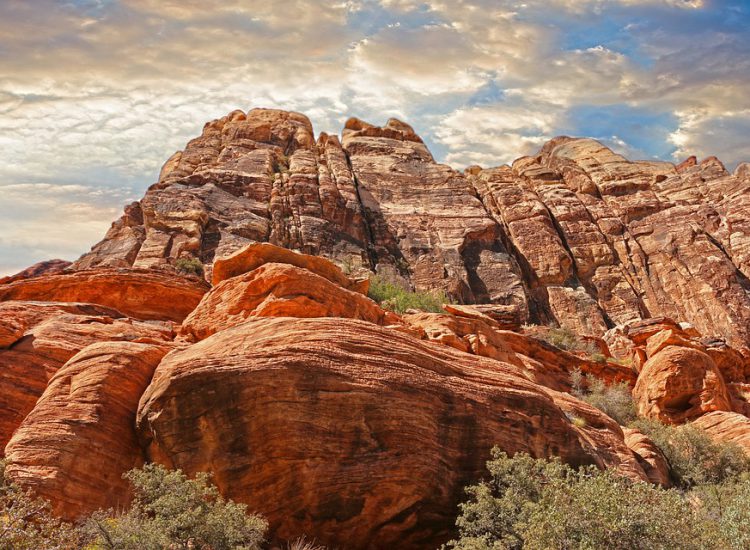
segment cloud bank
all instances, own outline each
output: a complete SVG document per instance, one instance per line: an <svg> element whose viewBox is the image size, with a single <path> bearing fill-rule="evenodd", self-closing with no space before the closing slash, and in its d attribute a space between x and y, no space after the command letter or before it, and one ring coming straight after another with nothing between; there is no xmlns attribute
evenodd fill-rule
<svg viewBox="0 0 750 550"><path fill-rule="evenodd" d="M594 136L627 155L671 160L716 154L730 166L750 158L750 42L746 41L750 12L741 0L464 0L446 1L390 0L307 1L155 0L8 0L0 6L0 275L56 255L73 259L98 240L126 201L139 197L155 179L162 161L200 131L204 122L238 108L265 106L301 111L311 117L317 131L338 132L349 115L379 123L394 115L410 122L423 135L437 158L458 167L470 164L498 165L535 150L547 139L560 134Z"/></svg>

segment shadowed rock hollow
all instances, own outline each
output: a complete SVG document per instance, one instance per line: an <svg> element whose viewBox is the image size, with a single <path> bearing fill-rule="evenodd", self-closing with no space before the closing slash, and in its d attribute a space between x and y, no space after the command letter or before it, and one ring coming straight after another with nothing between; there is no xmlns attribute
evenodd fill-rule
<svg viewBox="0 0 750 550"><path fill-rule="evenodd" d="M223 493L267 517L274 543L304 535L335 548L435 548L450 537L464 486L482 475L491 447L613 468L629 478L669 485L669 467L651 441L570 394L573 372L630 386L640 415L668 423L695 422L715 438L748 446L750 403L750 191L746 168L730 175L716 158L682 163L630 162L592 139L557 138L509 166L458 171L437 163L412 127L391 118L382 128L351 118L339 137L315 134L307 117L297 113L255 108L208 123L202 134L166 162L156 183L114 223L103 240L70 266L58 260L39 264L0 282L0 438L11 478L51 500L58 515L75 520L99 507L120 506L129 499L121 474L146 459L194 473L210 470ZM411 289L445 291L454 302L441 313L410 311L396 316L366 296L372 273ZM560 325L576 335L578 347L554 339L558 329L534 325Z"/></svg>

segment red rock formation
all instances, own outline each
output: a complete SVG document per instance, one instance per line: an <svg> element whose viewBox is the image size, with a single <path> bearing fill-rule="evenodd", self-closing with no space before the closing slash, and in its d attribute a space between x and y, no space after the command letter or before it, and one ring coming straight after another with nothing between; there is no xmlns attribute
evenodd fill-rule
<svg viewBox="0 0 750 550"><path fill-rule="evenodd" d="M5 277L0 277L0 284L9 283L18 280L41 276L42 275L50 275L62 272L64 270L71 265L71 262L59 259L54 259L37 263L13 275Z"/></svg>
<svg viewBox="0 0 750 550"><path fill-rule="evenodd" d="M135 434L135 416L139 399L151 379L154 369L168 349L164 346L131 342L100 342L88 346L69 360L51 379L45 391L6 447L7 473L11 479L51 501L55 513L68 520L76 520L98 509L114 508L121 509L128 504L128 482L121 477L123 473L143 463L143 456Z"/></svg>
<svg viewBox="0 0 750 550"><path fill-rule="evenodd" d="M679 167L663 162L631 162L591 139L557 138L544 145L537 156L520 158L510 166L486 169L473 167L462 174L436 163L413 128L392 118L383 128L353 118L345 124L342 143L324 134L314 143L312 125L302 114L258 108L247 113L236 111L205 126L203 134L166 162L159 180L139 203L129 206L101 243L72 266L77 269L99 265L148 267L168 265L183 257L197 257L210 273L212 260L228 256L256 240L331 258L359 274L374 268L420 289L443 288L459 301L515 306L523 322L555 323L581 334L600 336L615 326L663 316L690 323L705 336L724 338L734 347L750 346L750 214L750 179L742 166L731 176L717 159L682 163Z"/></svg>
<svg viewBox="0 0 750 550"><path fill-rule="evenodd" d="M750 418L744 415L735 412L719 411L715 411L704 415L693 422L693 425L706 431L714 440L722 442L729 442L737 444L750 454Z"/></svg>
<svg viewBox="0 0 750 550"><path fill-rule="evenodd" d="M636 429L623 428L626 444L636 455L650 482L665 487L671 487L670 473L670 469L666 459L659 449L648 436Z"/></svg>
<svg viewBox="0 0 750 550"><path fill-rule="evenodd" d="M74 303L48 303L11 301L0 303L0 334L11 334L0 347L0 452L5 446L13 432L31 410L44 391L50 379L64 363L86 346L99 341L121 341L159 343L170 341L174 335L169 323L142 322L124 318L119 312L98 305Z"/></svg>
<svg viewBox="0 0 750 550"><path fill-rule="evenodd" d="M183 323L183 332L198 340L203 339L217 332L239 324L251 317L296 317L303 318L326 317L343 317L359 319L378 324L384 324L385 312L371 299L359 293L347 290L312 272L289 264L268 263L245 274L224 280L203 297L202 301Z"/></svg>
<svg viewBox="0 0 750 550"><path fill-rule="evenodd" d="M140 319L170 320L180 322L194 309L208 288L205 283L183 277L175 273L146 270L118 269L96 269L20 280L0 287L0 302L11 300L93 303L114 308L126 315Z"/></svg>
<svg viewBox="0 0 750 550"><path fill-rule="evenodd" d="M219 258L214 262L212 273L212 284L216 285L225 280L252 271L265 264L272 263L292 265L309 271L328 280L332 283L341 287L365 294L367 293L369 281L352 281L334 264L325 258L302 254L266 243L255 243L244 248L229 257Z"/></svg>
<svg viewBox="0 0 750 550"><path fill-rule="evenodd" d="M304 532L322 543L357 548L431 548L447 538L457 502L464 498L461 487L481 474L491 446L498 445L508 452L527 451L536 456L559 455L572 464L593 463L617 467L637 479L646 476L625 444L619 426L600 412L570 397L528 382L513 366L426 343L370 323L347 319L275 319L256 319L222 331L182 351L173 352L162 361L142 399L138 415L138 428L150 458L190 473L211 469L222 492L246 503L269 519L274 535L287 539ZM568 418L584 417L586 426L578 428Z"/></svg>
<svg viewBox="0 0 750 550"><path fill-rule="evenodd" d="M638 377L633 393L640 415L667 423L681 423L712 411L732 411L731 400L721 374L712 359L703 351L687 347L670 345L652 356L645 364Z"/></svg>

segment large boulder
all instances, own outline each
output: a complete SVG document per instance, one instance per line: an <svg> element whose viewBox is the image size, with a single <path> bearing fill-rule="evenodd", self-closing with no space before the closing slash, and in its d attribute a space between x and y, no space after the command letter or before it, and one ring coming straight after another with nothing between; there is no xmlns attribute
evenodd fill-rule
<svg viewBox="0 0 750 550"><path fill-rule="evenodd" d="M184 277L176 273L141 269L94 269L19 280L5 285L0 285L0 302L14 300L57 302L86 302L110 307L136 319L154 319L181 322L195 307L209 287L205 282Z"/></svg>
<svg viewBox="0 0 750 550"><path fill-rule="evenodd" d="M0 344L0 375L0 454L13 433L33 407L44 391L49 381L63 364L86 346L101 341L120 341L163 344L172 340L175 334L170 322L146 322L133 320L112 309L93 304L9 301L0 303Z"/></svg>
<svg viewBox="0 0 750 550"><path fill-rule="evenodd" d="M359 293L348 290L308 270L285 263L267 263L247 273L224 280L207 293L197 307L183 322L183 332L196 339L202 339L219 331L241 323L251 317L343 317L359 319L382 325L386 314L374 301Z"/></svg>
<svg viewBox="0 0 750 550"><path fill-rule="evenodd" d="M638 377L633 393L640 415L672 424L681 423L698 417L710 411L728 411L732 410L730 397L721 374L710 356L703 351L689 347L675 346L671 345L663 349L651 357L644 365Z"/></svg>
<svg viewBox="0 0 750 550"><path fill-rule="evenodd" d="M214 480L226 496L244 502L268 518L274 538L286 539L305 533L324 544L353 548L433 548L448 538L457 503L464 498L463 486L481 477L490 449L496 444L509 453L525 451L539 457L557 456L574 465L590 463L612 467L640 480L646 478L616 423L597 410L568 396L530 382L515 366L431 344L371 323L348 319L265 319L254 319L222 331L186 349L173 352L162 361L140 403L137 425L148 458L187 472L214 471Z"/></svg>
<svg viewBox="0 0 750 550"><path fill-rule="evenodd" d="M53 376L44 392L6 447L7 473L11 479L50 501L54 512L67 520L77 520L95 510L110 508L121 509L128 505L129 498L128 482L121 477L126 471L143 464L143 456L135 434L135 417L139 399L151 379L154 370L169 346L129 342L101 342L90 345L74 356Z"/></svg>

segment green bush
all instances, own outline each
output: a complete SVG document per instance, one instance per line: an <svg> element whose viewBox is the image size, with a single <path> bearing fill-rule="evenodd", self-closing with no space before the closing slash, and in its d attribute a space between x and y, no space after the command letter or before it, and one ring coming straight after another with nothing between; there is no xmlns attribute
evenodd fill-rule
<svg viewBox="0 0 750 550"><path fill-rule="evenodd" d="M723 547L710 520L701 515L703 509L694 507L679 491L662 489L646 483L632 482L613 473L590 467L575 470L557 460L534 459L522 453L511 458L496 449L488 465L490 479L467 488L470 500L460 505L460 515L456 522L459 538L448 543L444 548L459 550L529 549L534 550L561 549L702 549Z"/></svg>
<svg viewBox="0 0 750 550"><path fill-rule="evenodd" d="M592 360L599 362L605 362L606 358L595 344L580 337L567 328L562 328L552 327L547 333L537 336L541 339L554 346L566 351L584 353L590 356Z"/></svg>
<svg viewBox="0 0 750 550"><path fill-rule="evenodd" d="M194 275L201 277L203 276L204 272L203 264L196 258L180 258L175 261L175 267L177 271L185 274Z"/></svg>
<svg viewBox="0 0 750 550"><path fill-rule="evenodd" d="M577 368L571 375L572 387L572 392L575 396L597 408L622 425L626 425L636 419L636 409L629 385L625 382L616 383L611 385L606 385L604 381L595 377L587 377ZM589 383L585 389L584 379Z"/></svg>
<svg viewBox="0 0 750 550"><path fill-rule="evenodd" d="M5 475L5 462L0 460L0 549L27 550L49 549L70 550L79 548L81 544L81 537L73 527L57 519L51 514L49 503L30 494L8 480Z"/></svg>
<svg viewBox="0 0 750 550"><path fill-rule="evenodd" d="M245 505L223 499L215 486L209 483L209 475L201 472L191 481L180 470L170 471L159 465L150 464L141 469L133 469L125 475L134 489L134 502L127 512L118 515L102 512L92 516L86 526L86 531L94 542L95 548L110 550L130 550L166 548L173 550L209 548L213 550L256 550L261 548L267 527L266 522L258 516L247 514Z"/></svg>
<svg viewBox="0 0 750 550"><path fill-rule="evenodd" d="M443 291L421 292L409 291L399 284L388 280L383 277L376 275L370 279L369 297L380 304L384 308L400 314L409 309L415 309L430 312L442 312L442 304L451 302Z"/></svg>
<svg viewBox="0 0 750 550"><path fill-rule="evenodd" d="M675 427L662 424L656 421L642 419L631 424L650 437L664 455L670 467L672 477L675 484L684 489L701 485L735 481L750 471L750 461L744 451L736 444L715 442L702 430L689 424Z"/></svg>

